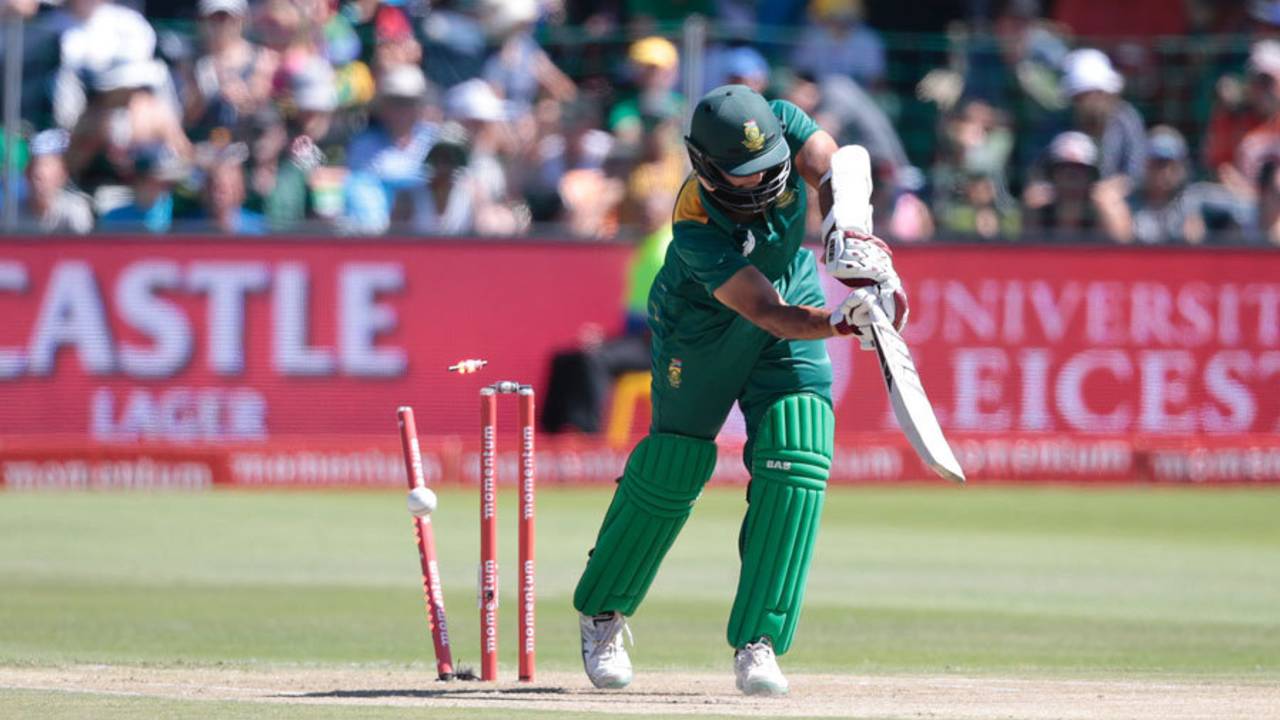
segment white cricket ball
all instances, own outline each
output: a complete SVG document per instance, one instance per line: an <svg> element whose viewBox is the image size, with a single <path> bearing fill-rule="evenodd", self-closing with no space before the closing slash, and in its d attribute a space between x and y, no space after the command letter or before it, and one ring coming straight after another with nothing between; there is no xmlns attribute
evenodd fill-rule
<svg viewBox="0 0 1280 720"><path fill-rule="evenodd" d="M408 493L407 504L409 512L416 517L423 517L432 514L437 506L437 496L432 490L426 487L421 486L415 488Z"/></svg>

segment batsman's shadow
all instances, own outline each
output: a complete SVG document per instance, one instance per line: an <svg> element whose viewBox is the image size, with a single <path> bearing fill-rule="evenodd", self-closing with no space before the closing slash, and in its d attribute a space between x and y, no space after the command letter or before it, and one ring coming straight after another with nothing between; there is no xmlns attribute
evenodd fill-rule
<svg viewBox="0 0 1280 720"><path fill-rule="evenodd" d="M407 699L464 698L471 700L508 700L521 697L538 698L554 701L572 701L591 695L595 692L589 689L546 686L522 687L468 687L464 685L437 689L407 688L385 689L336 690L301 693L281 693L274 696L280 698L307 699L373 699L403 698ZM607 695L620 699L642 700L651 698L653 693L609 691ZM663 696L704 697L706 693L674 691L663 691Z"/></svg>
<svg viewBox="0 0 1280 720"><path fill-rule="evenodd" d="M487 697L495 699L525 696L566 696L575 694L570 689L557 687L474 687L457 686L440 689L381 689L337 690L303 693L281 693L274 697L318 699L374 699L397 698L418 698L425 699L451 697L463 697L471 699L483 699Z"/></svg>

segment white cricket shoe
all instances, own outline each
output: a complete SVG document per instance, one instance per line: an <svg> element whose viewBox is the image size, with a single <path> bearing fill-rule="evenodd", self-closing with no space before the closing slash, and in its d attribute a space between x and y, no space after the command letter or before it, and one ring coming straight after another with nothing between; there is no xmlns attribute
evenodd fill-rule
<svg viewBox="0 0 1280 720"><path fill-rule="evenodd" d="M788 692L789 686L778 665L774 651L768 638L763 638L759 642L751 643L736 651L734 662L737 688L747 695L784 695Z"/></svg>
<svg viewBox="0 0 1280 720"><path fill-rule="evenodd" d="M624 632L629 640L631 633L622 614L616 611L594 616L580 614L580 627L584 668L588 677L596 688L622 689L631 682L633 675L631 662L623 643Z"/></svg>

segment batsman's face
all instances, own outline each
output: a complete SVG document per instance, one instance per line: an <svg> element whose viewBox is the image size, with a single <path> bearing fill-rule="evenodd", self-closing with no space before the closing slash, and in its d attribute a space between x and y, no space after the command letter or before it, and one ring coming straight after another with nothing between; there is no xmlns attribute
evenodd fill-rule
<svg viewBox="0 0 1280 720"><path fill-rule="evenodd" d="M736 176L730 175L717 168L717 172L719 172L722 179L737 188L746 188L755 186L760 184L763 180L765 173L764 171L750 175L744 176ZM700 180L705 188L709 191L715 190L711 183L700 177Z"/></svg>
<svg viewBox="0 0 1280 720"><path fill-rule="evenodd" d="M734 176L726 174L722 170L721 174L730 184L736 187L743 188L752 187L760 184L764 178L765 172L763 171L747 176Z"/></svg>

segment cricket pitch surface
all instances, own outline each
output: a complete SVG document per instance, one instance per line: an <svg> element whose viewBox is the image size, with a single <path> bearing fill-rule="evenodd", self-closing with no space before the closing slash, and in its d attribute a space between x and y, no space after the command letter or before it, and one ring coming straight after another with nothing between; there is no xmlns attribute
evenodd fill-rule
<svg viewBox="0 0 1280 720"><path fill-rule="evenodd" d="M478 709L602 714L873 718L999 718L1003 720L1110 718L1131 720L1201 718L1280 718L1280 686L1227 679L1042 679L1001 676L793 674L787 698L749 698L736 693L731 673L651 672L639 675L631 687L618 691L593 690L581 673L545 672L533 683L434 682L419 668L293 668L161 667L106 665L71 665L52 667L0 667L0 688L174 699L312 705Z"/></svg>

